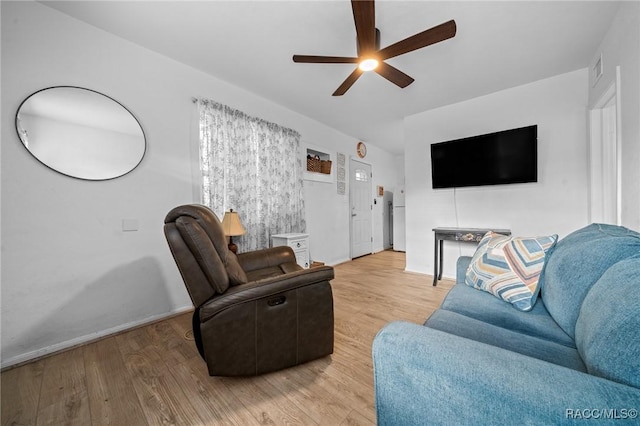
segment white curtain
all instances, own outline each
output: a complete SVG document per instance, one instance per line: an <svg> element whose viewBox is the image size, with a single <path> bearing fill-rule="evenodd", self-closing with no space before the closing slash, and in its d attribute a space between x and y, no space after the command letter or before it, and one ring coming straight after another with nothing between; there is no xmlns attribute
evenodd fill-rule
<svg viewBox="0 0 640 426"><path fill-rule="evenodd" d="M271 234L305 232L306 226L303 193L303 162L300 153L300 135L295 131L257 118L210 100L198 100L200 127L200 161L202 176L202 203L208 206L222 219L225 211L236 210L247 232L244 236L233 238L238 244L240 253L269 247Z"/></svg>

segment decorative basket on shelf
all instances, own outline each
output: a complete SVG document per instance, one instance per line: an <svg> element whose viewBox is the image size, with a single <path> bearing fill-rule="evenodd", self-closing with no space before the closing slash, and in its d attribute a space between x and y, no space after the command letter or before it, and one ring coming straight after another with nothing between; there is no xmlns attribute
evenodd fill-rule
<svg viewBox="0 0 640 426"><path fill-rule="evenodd" d="M320 172L324 174L330 174L331 172L332 161L328 160L322 160L321 163L320 168Z"/></svg>
<svg viewBox="0 0 640 426"><path fill-rule="evenodd" d="M307 157L307 171L312 172L320 173L321 171L321 161L319 158Z"/></svg>

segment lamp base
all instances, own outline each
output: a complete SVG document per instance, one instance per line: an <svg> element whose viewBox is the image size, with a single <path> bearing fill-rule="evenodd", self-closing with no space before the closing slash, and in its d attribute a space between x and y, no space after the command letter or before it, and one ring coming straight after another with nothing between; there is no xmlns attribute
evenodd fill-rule
<svg viewBox="0 0 640 426"><path fill-rule="evenodd" d="M228 249L235 254L237 254L237 250L238 248L236 244L232 242L231 241L228 245Z"/></svg>
<svg viewBox="0 0 640 426"><path fill-rule="evenodd" d="M229 239L228 249L235 254L237 254L237 245L233 242L232 237L232 236L230 236Z"/></svg>

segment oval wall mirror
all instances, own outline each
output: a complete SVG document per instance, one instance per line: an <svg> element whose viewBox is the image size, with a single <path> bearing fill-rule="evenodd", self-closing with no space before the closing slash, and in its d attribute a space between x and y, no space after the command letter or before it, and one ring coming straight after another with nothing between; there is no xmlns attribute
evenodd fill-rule
<svg viewBox="0 0 640 426"><path fill-rule="evenodd" d="M140 123L123 105L108 96L92 90L73 86L58 86L39 90L25 99L18 109L15 122L19 137L26 149L39 161L55 171L72 177L89 180L104 180L113 179L124 175L135 169L142 159L146 150L146 139Z"/></svg>

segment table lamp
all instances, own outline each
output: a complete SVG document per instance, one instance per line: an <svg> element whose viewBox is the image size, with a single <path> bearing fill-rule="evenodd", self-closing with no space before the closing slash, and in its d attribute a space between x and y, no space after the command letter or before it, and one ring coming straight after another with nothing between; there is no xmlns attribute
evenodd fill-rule
<svg viewBox="0 0 640 426"><path fill-rule="evenodd" d="M232 240L232 236L239 236L245 234L246 232L240 220L238 213L233 211L231 208L230 211L225 213L222 221L222 225L225 235L229 237L228 249L234 253L237 253L237 246Z"/></svg>

